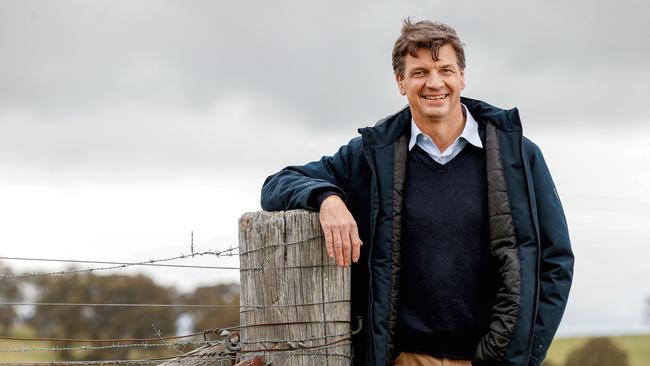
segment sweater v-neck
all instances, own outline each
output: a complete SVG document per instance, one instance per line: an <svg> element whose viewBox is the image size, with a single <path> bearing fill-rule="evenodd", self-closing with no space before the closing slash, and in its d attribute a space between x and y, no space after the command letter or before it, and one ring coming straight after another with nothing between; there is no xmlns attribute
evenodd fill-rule
<svg viewBox="0 0 650 366"><path fill-rule="evenodd" d="M428 168L432 170L440 173L444 173L453 169L464 160L466 159L472 149L481 149L470 144L467 144L455 157L446 163L442 164L436 161L427 153L423 149L416 145L409 153L413 155L414 158L418 159Z"/></svg>

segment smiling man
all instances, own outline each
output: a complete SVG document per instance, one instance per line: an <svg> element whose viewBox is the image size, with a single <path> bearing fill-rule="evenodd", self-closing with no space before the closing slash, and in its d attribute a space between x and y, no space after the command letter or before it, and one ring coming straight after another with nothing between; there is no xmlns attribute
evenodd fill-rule
<svg viewBox="0 0 650 366"><path fill-rule="evenodd" d="M352 316L364 318L362 331L353 337L354 364L411 366L444 365L539 365L544 358L566 306L573 272L573 259L566 222L556 190L539 148L523 136L518 110L505 110L460 95L465 86L465 58L463 45L454 29L441 23L405 21L393 50L393 67L399 91L408 99L408 107L368 128L333 155L305 165L288 167L266 179L262 192L262 206L266 211L305 208L319 211L328 254L341 266L352 265Z"/></svg>

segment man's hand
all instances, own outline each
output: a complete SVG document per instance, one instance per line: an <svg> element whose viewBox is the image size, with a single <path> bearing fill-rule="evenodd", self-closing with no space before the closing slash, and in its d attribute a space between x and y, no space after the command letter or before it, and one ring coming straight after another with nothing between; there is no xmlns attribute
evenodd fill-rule
<svg viewBox="0 0 650 366"><path fill-rule="evenodd" d="M331 258L335 258L336 262L339 266L346 267L351 264L350 259L356 263L360 255L360 248L362 243L359 237L357 225L353 217L342 200L338 195L331 195L324 200L320 207L320 221L325 237L327 254Z"/></svg>

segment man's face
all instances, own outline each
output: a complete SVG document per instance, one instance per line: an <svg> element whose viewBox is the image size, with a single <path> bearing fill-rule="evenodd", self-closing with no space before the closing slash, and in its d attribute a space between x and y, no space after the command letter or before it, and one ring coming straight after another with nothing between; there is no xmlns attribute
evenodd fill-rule
<svg viewBox="0 0 650 366"><path fill-rule="evenodd" d="M414 120L421 123L430 123L445 122L462 115L460 104L460 92L465 86L464 71L459 68L453 46L446 44L439 48L438 60L433 60L430 50L422 48L417 50L417 58L407 54L405 60L404 77L396 76L400 92L407 97Z"/></svg>

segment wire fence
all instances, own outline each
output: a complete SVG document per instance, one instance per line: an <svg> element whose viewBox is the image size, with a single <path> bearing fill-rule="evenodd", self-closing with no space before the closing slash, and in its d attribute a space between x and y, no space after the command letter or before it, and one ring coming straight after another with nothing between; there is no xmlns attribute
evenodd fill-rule
<svg viewBox="0 0 650 366"><path fill-rule="evenodd" d="M171 356L131 359L124 359L64 361L56 360L29 362L19 361L5 362L0 360L0 366L51 365L138 365L159 364L179 361L184 364L198 360L209 360L211 364L233 361L242 356L247 358L262 356L275 365L283 366L293 358L298 357L321 361L331 358L342 358L352 361L350 355L330 351L330 349L350 344L352 332L342 332L335 334L297 338L251 340L239 339L239 331L246 328L283 326L299 324L310 324L323 322L287 322L283 323L262 323L210 329L187 334L163 337L154 325L155 337L141 338L114 338L28 337L0 336L0 341L25 343L40 342L48 345L0 347L0 354L47 352L51 353L129 350L137 349L142 351L167 348L184 354ZM91 264L91 267L42 272L0 273L0 286L3 280L70 275L118 270L136 266L146 266L168 268L182 268L247 271L301 269L329 266L298 266L255 268L243 268L231 266L213 266L172 263L167 262L179 261L208 256L220 258L244 255L278 246L296 245L320 237L316 236L297 241L276 244L241 253L236 245L224 250L195 251L192 243L191 253L169 257L130 262L51 258L16 257L0 256L0 260L82 264ZM349 298L298 304L281 304L263 306L259 304L196 304L174 303L131 303L123 302L107 303L73 302L1 301L0 307L36 307L158 308L201 309L237 308L241 313L269 308L286 308L305 307L347 302ZM251 346L244 350L234 352L227 347L234 334L236 344ZM349 324L347 320L327 320L331 324L342 323ZM273 363L273 358L282 355L282 364Z"/></svg>
<svg viewBox="0 0 650 366"><path fill-rule="evenodd" d="M165 267L180 268L213 269L239 270L239 267L216 266L182 265L178 264L164 264L160 262L166 262L200 257L205 256L225 257L230 256L237 256L239 253L232 253L239 247L231 247L227 249L218 251L193 252L190 254L182 254L172 257L156 259L152 259L136 262L101 261L70 259L41 258L21 257L8 257L0 256L0 260L28 261L85 264L102 264L106 266L93 267L81 269L75 269L45 272L32 272L17 274L0 274L0 279L15 278L23 278L43 276L61 276L65 275L122 269L135 266L144 266Z"/></svg>
<svg viewBox="0 0 650 366"><path fill-rule="evenodd" d="M14 362L0 362L0 366L66 366L89 365L139 365L160 364L165 361L179 361L179 365L192 362L201 361L208 361L208 364L215 365L219 362L227 362L239 360L239 357L235 355L217 354L211 354L205 355L185 355L181 356L138 359L91 360L77 361ZM328 364L328 359L344 359L351 362L352 358L350 355L333 352L326 352L334 346L328 345L313 350L320 352L297 350L285 351L282 356L285 362L279 363L274 362L275 356L264 353L252 353L247 356L251 358L256 356L260 356L264 358L268 365L286 366L293 358L299 358L311 360L312 364ZM350 345L350 343L344 343L340 345Z"/></svg>
<svg viewBox="0 0 650 366"><path fill-rule="evenodd" d="M115 344L100 346L89 346L67 347L51 346L53 347L33 347L11 348L0 348L0 353L20 353L40 351L58 352L65 351L82 351L103 350L116 349L139 348L150 348L184 346L190 345L195 346L201 346L209 343L206 341L200 342L186 341L181 342L151 343L143 343Z"/></svg>

